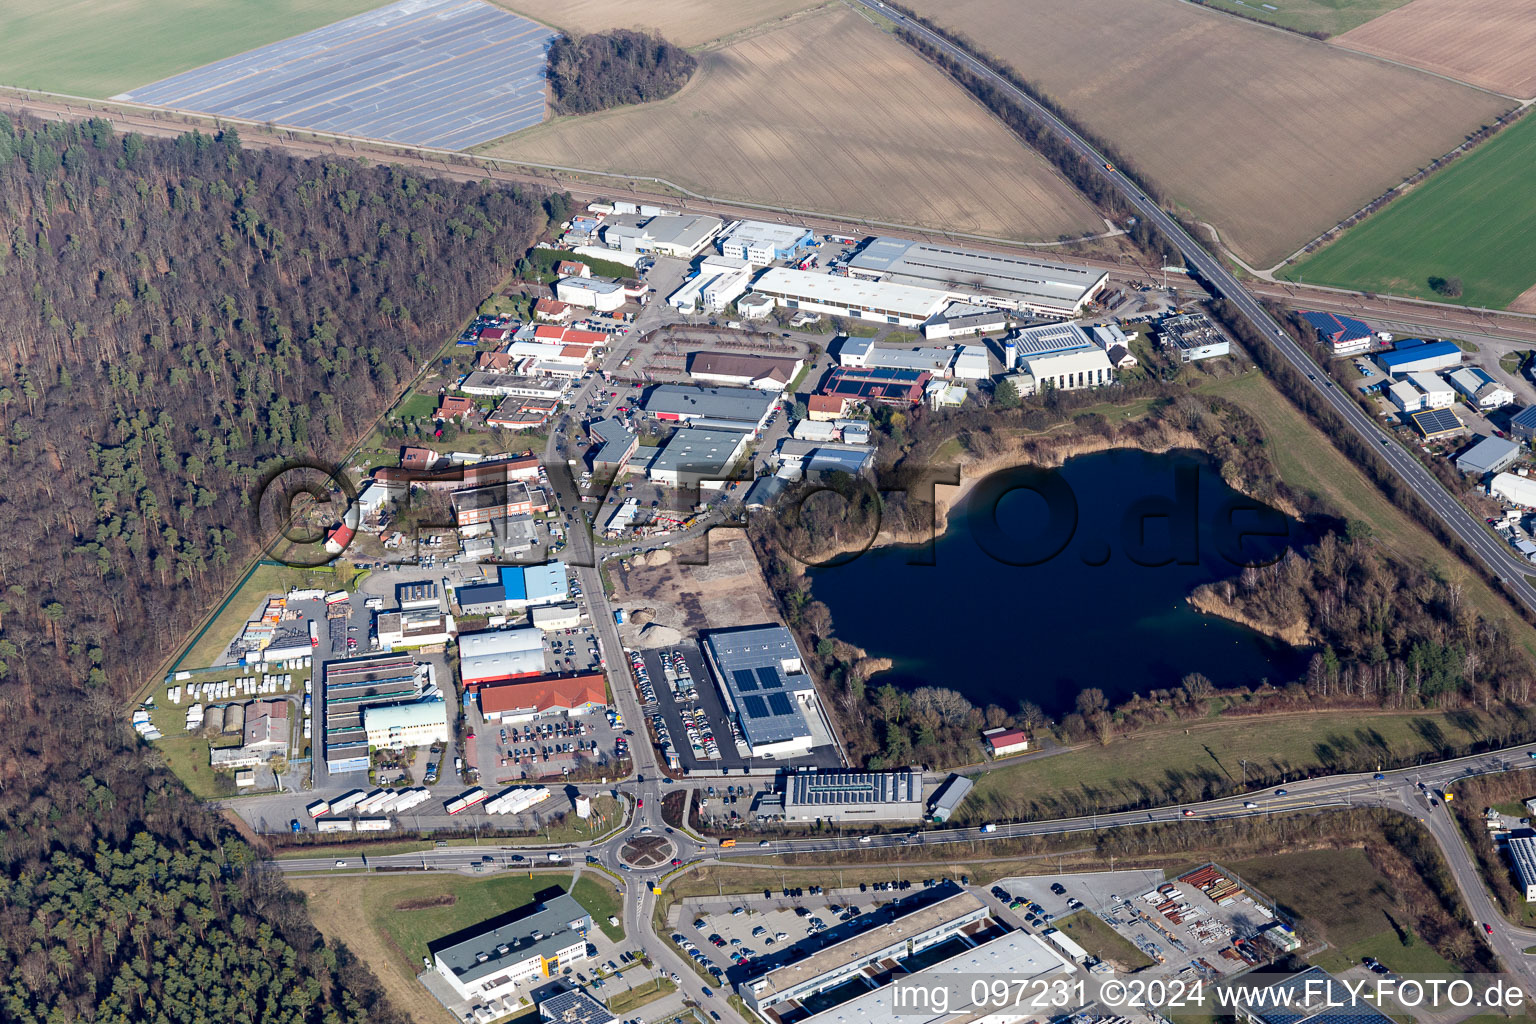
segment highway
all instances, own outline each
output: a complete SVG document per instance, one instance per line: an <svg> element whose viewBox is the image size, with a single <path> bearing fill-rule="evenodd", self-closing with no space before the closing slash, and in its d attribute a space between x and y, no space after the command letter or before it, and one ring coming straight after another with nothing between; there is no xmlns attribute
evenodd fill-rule
<svg viewBox="0 0 1536 1024"><path fill-rule="evenodd" d="M1047 108L967 52L931 30L876 0L849 0L891 20L1002 90L1015 102L1046 122L1118 189L1139 214L1157 226L1184 254L1185 261L1210 291L1230 301L1294 367L1305 374L1326 404L1366 441L1379 447L1386 462L1528 609L1536 610L1536 589L1523 575L1532 568L1486 530L1483 522L1462 507L1446 489L1415 458L1392 439L1350 396L1328 385L1328 378L1314 360L1289 336L1227 267L1191 236L1149 196L1121 173L1112 169L1104 157Z"/></svg>

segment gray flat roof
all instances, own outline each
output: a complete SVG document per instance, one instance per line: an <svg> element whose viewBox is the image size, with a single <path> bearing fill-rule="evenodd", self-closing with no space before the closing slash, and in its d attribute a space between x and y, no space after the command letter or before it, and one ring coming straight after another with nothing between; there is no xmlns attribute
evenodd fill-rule
<svg viewBox="0 0 1536 1024"><path fill-rule="evenodd" d="M649 467L649 472L680 472L721 479L737 457L742 447L745 435L735 430L684 427L675 432Z"/></svg>
<svg viewBox="0 0 1536 1024"><path fill-rule="evenodd" d="M550 956L581 938L576 932L590 927L590 918L577 901L567 893L552 894L546 889L535 902L485 922L483 930L465 929L429 944L429 950L437 961L467 984L488 977L514 963L519 963L536 954Z"/></svg>
<svg viewBox="0 0 1536 1024"><path fill-rule="evenodd" d="M464 149L539 123L544 119L547 52L556 32L480 0L402 0L396 3L135 89L118 97L172 108L445 149Z"/></svg>
<svg viewBox="0 0 1536 1024"><path fill-rule="evenodd" d="M666 384L655 387L646 398L644 408L647 413L729 422L734 421L743 424L742 430L753 430L766 414L770 406L781 397L779 393L755 389L739 388L705 387Z"/></svg>
<svg viewBox="0 0 1536 1024"><path fill-rule="evenodd" d="M722 242L728 241L753 247L771 246L777 249L782 249L801 242L812 234L808 228L785 224L748 220L735 223L723 237Z"/></svg>
<svg viewBox="0 0 1536 1024"><path fill-rule="evenodd" d="M1076 305L1108 275L1101 269L1040 259L1029 255L985 252L944 245L879 236L869 242L849 260L849 268L864 274L879 274L884 281L951 290L959 290L1027 300L1034 303L1067 307Z"/></svg>
<svg viewBox="0 0 1536 1024"><path fill-rule="evenodd" d="M1091 338L1085 330L1076 324L1062 323L1023 328L1008 338L1016 347L1021 357L1095 347Z"/></svg>
<svg viewBox="0 0 1536 1024"><path fill-rule="evenodd" d="M737 710L743 731L750 745L754 747L811 736L809 726L794 694L799 690L814 688L810 677L800 673L789 675L784 668L784 661L801 661L801 656L793 637L787 628L776 624L711 633L706 640L731 705Z"/></svg>
<svg viewBox="0 0 1536 1024"><path fill-rule="evenodd" d="M786 809L795 806L827 807L857 805L922 803L922 773L909 771L889 772L798 772L791 777L786 788Z"/></svg>

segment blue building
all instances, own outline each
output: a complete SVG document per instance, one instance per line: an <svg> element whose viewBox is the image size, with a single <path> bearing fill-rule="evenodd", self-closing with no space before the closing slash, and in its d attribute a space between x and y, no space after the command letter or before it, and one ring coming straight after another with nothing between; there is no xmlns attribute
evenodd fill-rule
<svg viewBox="0 0 1536 1024"><path fill-rule="evenodd" d="M499 575L507 606L512 609L520 609L538 605L558 604L566 601L569 595L569 582L565 564L558 561L539 565L501 567Z"/></svg>
<svg viewBox="0 0 1536 1024"><path fill-rule="evenodd" d="M1454 344L1445 341L1425 342L1417 340L1413 343L1399 344L1394 350L1378 354L1375 359L1386 374L1396 376L1416 372L1433 372L1456 367L1460 363L1462 353Z"/></svg>
<svg viewBox="0 0 1536 1024"><path fill-rule="evenodd" d="M1326 312L1303 312L1300 317L1316 329L1322 340L1331 346L1335 355L1351 355L1367 351L1371 345L1372 331L1369 325L1355 318Z"/></svg>

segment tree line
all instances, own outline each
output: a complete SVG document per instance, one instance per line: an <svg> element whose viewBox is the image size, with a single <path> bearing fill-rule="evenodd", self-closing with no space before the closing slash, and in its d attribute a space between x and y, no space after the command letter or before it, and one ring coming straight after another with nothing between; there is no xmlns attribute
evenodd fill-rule
<svg viewBox="0 0 1536 1024"><path fill-rule="evenodd" d="M127 700L222 594L265 539L255 502L263 479L291 460L338 461L509 270L546 223L542 195L528 189L429 179L401 168L244 150L234 130L161 139L116 134L105 120L64 123L0 117L0 434L9 468L0 506L0 772L0 996L7 1020L395 1021L366 970L323 943L283 885L252 866L256 856L225 823L188 796L154 751L126 730Z"/></svg>
<svg viewBox="0 0 1536 1024"><path fill-rule="evenodd" d="M561 114L585 114L624 105L663 99L682 89L698 66L692 55L655 34L621 29L605 33L557 37L548 52L548 75L555 111Z"/></svg>

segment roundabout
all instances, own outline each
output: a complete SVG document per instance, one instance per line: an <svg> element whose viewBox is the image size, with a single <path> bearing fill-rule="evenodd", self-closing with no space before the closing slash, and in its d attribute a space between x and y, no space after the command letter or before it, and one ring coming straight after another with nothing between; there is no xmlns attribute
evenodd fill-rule
<svg viewBox="0 0 1536 1024"><path fill-rule="evenodd" d="M621 861L636 869L649 869L665 864L675 855L672 843L664 837L657 835L636 835L626 840L618 852L618 856Z"/></svg>

